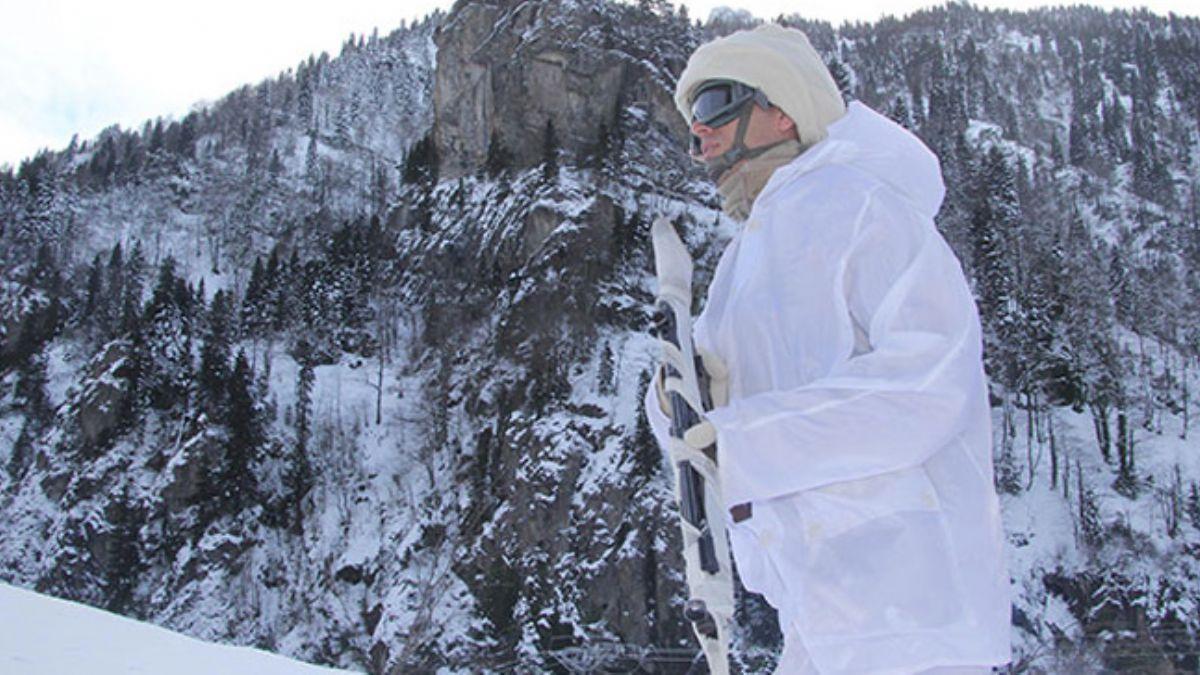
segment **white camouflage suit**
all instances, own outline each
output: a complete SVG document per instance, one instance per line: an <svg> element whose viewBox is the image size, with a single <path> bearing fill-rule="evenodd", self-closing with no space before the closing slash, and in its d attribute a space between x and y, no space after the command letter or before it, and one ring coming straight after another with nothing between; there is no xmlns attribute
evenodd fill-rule
<svg viewBox="0 0 1200 675"><path fill-rule="evenodd" d="M993 486L990 419L976 307L958 261L933 224L945 192L938 160L914 135L860 103L827 127L827 137L775 172L755 200L747 220L722 254L693 334L698 347L723 359L730 373L730 402L707 417L717 431L721 481L731 546L743 583L777 607L786 642L778 673L981 673L1010 660L1010 601L999 506ZM645 407L659 443L666 443L669 423L651 387ZM728 508L751 503L753 516L735 524Z"/></svg>

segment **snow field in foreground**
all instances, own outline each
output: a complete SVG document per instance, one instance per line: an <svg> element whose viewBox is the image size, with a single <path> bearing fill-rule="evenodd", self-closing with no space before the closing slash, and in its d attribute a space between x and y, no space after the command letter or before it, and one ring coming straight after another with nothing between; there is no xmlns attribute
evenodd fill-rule
<svg viewBox="0 0 1200 675"><path fill-rule="evenodd" d="M315 675L353 672L311 665L252 648L209 643L86 606L41 595L0 583L0 673L12 675L63 675L75 673L94 675L209 675L215 673L227 675Z"/></svg>

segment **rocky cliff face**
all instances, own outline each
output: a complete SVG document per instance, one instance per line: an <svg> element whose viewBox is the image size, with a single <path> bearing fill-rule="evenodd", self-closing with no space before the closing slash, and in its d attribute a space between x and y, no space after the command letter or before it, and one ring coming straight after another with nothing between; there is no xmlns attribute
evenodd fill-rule
<svg viewBox="0 0 1200 675"><path fill-rule="evenodd" d="M450 15L436 37L439 52L434 89L434 130L442 177L454 179L483 167L490 161L506 161L519 170L543 161L548 125L552 125L560 149L578 157L598 151L618 125L621 107L644 100L656 120L681 136L685 131L670 107L669 82L652 62L638 58L633 51L623 48L628 35L617 23L616 8L599 2L559 2L549 1L461 3Z"/></svg>

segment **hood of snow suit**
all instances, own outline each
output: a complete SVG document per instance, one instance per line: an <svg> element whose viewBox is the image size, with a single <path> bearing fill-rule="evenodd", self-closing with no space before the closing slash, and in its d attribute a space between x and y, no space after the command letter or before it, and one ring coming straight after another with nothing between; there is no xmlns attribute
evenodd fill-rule
<svg viewBox="0 0 1200 675"><path fill-rule="evenodd" d="M842 166L861 172L886 185L923 215L932 218L939 210L946 194L938 158L923 142L903 127L859 102L852 102L845 115L829 126L827 138L811 147L792 163L776 171L759 197L760 201L768 199L770 194L803 175L825 167Z"/></svg>

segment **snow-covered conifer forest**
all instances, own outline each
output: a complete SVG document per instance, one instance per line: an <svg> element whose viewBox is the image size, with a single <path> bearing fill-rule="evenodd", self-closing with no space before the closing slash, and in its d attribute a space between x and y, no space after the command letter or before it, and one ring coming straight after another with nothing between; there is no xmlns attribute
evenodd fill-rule
<svg viewBox="0 0 1200 675"><path fill-rule="evenodd" d="M696 649L681 614L684 594L670 475L637 408L658 351L648 333L653 289L646 224L663 213L682 227L704 283L736 224L721 216L716 192L684 155L686 134L669 96L689 53L704 40L754 23L748 15L721 11L702 24L665 2L461 0L453 9L383 35L353 36L336 56L322 54L183 117L104 131L0 173L0 581L101 607L209 640L254 646L317 663L378 673L639 671L672 672ZM940 155L950 192L937 222L971 277L983 318L994 415L997 486L1002 495L1014 599L1014 672L1194 672L1200 656L1200 447L1195 390L1200 375L1200 20L1076 7L1013 14L954 3L899 19L841 26L778 17L807 31L845 92L908 126ZM771 609L755 596L741 593L738 659L746 672L768 672L781 641Z"/></svg>

